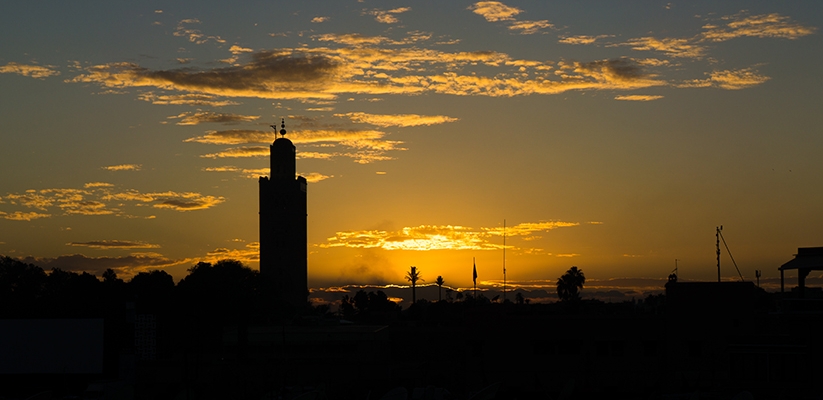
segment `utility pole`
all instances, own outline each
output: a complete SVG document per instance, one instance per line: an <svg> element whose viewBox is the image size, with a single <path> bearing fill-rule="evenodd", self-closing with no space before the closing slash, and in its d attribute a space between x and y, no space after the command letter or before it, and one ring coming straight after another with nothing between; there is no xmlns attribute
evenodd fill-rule
<svg viewBox="0 0 823 400"><path fill-rule="evenodd" d="M721 282L720 263L720 257L721 253L720 246L720 238L721 232L723 228L722 225L716 228L716 244L717 266L717 274L718 282Z"/></svg>

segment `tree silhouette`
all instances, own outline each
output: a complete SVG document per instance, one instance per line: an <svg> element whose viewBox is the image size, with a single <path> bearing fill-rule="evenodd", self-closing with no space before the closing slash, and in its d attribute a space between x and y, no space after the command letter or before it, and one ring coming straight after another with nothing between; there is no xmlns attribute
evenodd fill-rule
<svg viewBox="0 0 823 400"><path fill-rule="evenodd" d="M418 271L416 266L411 266L409 271L406 275L406 280L412 283L412 288L413 298L412 303L416 303L416 284L418 280L422 281L423 280L419 271Z"/></svg>
<svg viewBox="0 0 823 400"><path fill-rule="evenodd" d="M15 259L6 256L0 258L0 318L8 318L11 312L22 310L28 311L29 307L33 306L36 300L42 297L47 279L47 275L41 268L31 264L27 264Z"/></svg>
<svg viewBox="0 0 823 400"><path fill-rule="evenodd" d="M136 275L129 281L128 286L135 297L138 309L142 312L151 313L167 312L175 289L174 278L164 270L153 270L149 272L141 272Z"/></svg>
<svg viewBox="0 0 823 400"><path fill-rule="evenodd" d="M557 280L557 293L561 301L576 301L580 299L580 295L579 293L582 289L585 282L585 277L582 271L575 266L573 266Z"/></svg>
<svg viewBox="0 0 823 400"><path fill-rule="evenodd" d="M441 275L436 278L435 284L436 283L438 287L438 302L440 302L442 300L441 295L441 290L444 283L444 280Z"/></svg>
<svg viewBox="0 0 823 400"><path fill-rule="evenodd" d="M355 312L354 303L354 299L348 296L349 295L344 295L341 301L339 308L339 312L343 318L350 319L354 318Z"/></svg>
<svg viewBox="0 0 823 400"><path fill-rule="evenodd" d="M365 290L361 289L352 297L345 295L341 301L340 311L344 317L361 321L380 321L391 320L399 309L396 303L392 302L384 292L379 290L376 292L372 291L367 293Z"/></svg>
<svg viewBox="0 0 823 400"><path fill-rule="evenodd" d="M200 262L189 269L190 273L178 283L179 292L186 301L183 306L187 308L189 313L198 317L211 318L224 323L236 323L247 318L258 310L257 307L267 307L274 303L274 299L259 299L259 273L246 266L240 261L230 259L218 260L214 265L207 262Z"/></svg>
<svg viewBox="0 0 823 400"><path fill-rule="evenodd" d="M109 268L102 273L102 277L104 282L109 283L115 282L119 280L116 273L113 269Z"/></svg>

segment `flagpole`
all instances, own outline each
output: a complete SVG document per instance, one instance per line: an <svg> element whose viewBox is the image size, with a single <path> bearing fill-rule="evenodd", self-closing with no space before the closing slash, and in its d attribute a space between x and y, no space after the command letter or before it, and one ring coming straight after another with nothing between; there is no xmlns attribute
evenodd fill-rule
<svg viewBox="0 0 823 400"><path fill-rule="evenodd" d="M474 297L476 301L476 280L477 276L476 265L476 261L474 257L473 258L473 275L474 293Z"/></svg>
<svg viewBox="0 0 823 400"><path fill-rule="evenodd" d="M506 297L506 259L505 255L506 247L506 221L504 218L503 237L503 273L504 277L503 288L503 302L505 305Z"/></svg>

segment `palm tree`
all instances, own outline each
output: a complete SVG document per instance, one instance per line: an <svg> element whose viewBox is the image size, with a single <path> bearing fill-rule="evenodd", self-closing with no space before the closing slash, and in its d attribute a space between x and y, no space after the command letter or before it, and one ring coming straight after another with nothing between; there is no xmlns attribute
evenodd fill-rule
<svg viewBox="0 0 823 400"><path fill-rule="evenodd" d="M573 266L557 280L557 293L561 301L576 301L580 299L580 295L579 293L582 289L585 282L585 277L582 271L575 266Z"/></svg>
<svg viewBox="0 0 823 400"><path fill-rule="evenodd" d="M412 304L416 303L416 284L418 280L422 281L423 280L419 271L418 271L416 266L411 266L409 271L406 275L406 280L412 283L413 299Z"/></svg>
<svg viewBox="0 0 823 400"><path fill-rule="evenodd" d="M441 290L444 283L444 278L443 280L442 276L438 276L435 282L438 286L438 302L440 302L442 300L441 295Z"/></svg>

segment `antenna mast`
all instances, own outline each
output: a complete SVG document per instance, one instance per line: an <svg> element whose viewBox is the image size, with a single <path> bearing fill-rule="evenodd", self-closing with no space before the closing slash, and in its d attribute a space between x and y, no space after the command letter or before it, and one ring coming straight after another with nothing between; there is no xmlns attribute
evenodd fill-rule
<svg viewBox="0 0 823 400"><path fill-rule="evenodd" d="M676 282L678 278L678 259L675 259L675 268L672 272L668 277L668 282Z"/></svg>

